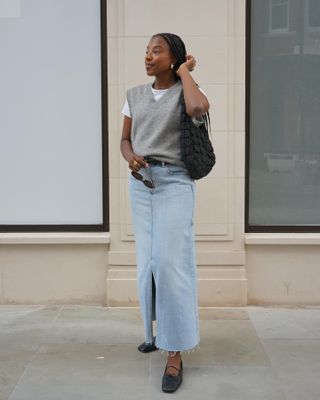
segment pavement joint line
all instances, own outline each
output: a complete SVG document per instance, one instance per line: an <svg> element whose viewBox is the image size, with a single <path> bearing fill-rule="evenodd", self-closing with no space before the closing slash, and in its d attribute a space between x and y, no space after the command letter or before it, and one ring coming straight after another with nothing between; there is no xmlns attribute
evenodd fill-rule
<svg viewBox="0 0 320 400"><path fill-rule="evenodd" d="M25 375L30 365L39 353L39 348L40 350L41 345L43 345L43 338L42 340L41 338L40 342L34 351L32 356L26 366L24 370L20 376L14 387L7 400L11 400L12 396L13 396L16 389L19 385L20 382ZM54 323L60 314L64 306L60 306L58 311L57 311L56 315L53 319L48 328L50 331ZM44 332L42 336L42 338L46 335L46 332ZM45 306L40 309L47 307Z"/></svg>

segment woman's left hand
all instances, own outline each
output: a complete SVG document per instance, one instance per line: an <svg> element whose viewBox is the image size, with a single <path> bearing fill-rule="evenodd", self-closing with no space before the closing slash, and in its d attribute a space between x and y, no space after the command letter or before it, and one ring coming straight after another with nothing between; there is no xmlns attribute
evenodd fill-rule
<svg viewBox="0 0 320 400"><path fill-rule="evenodd" d="M188 54L186 56L186 61L182 64L180 66L176 72L177 75L180 76L180 70L182 69L186 69L190 72L192 72L194 69L196 65L196 61L194 57L192 55Z"/></svg>

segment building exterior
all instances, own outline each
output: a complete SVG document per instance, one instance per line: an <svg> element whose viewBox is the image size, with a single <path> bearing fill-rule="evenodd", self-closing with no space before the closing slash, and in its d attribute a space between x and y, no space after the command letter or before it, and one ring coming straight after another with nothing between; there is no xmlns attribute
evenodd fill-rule
<svg viewBox="0 0 320 400"><path fill-rule="evenodd" d="M189 0L164 1L146 0L106 0L101 2L103 13L105 4L106 38L107 71L106 94L108 149L108 163L103 178L108 187L108 202L103 205L109 209L109 229L71 230L10 230L9 222L0 234L0 300L3 304L77 303L117 306L137 306L135 251L127 189L128 168L119 151L122 123L121 111L127 88L149 81L144 69L144 52L150 36L158 32L175 32L183 38L189 52L198 59L194 77L210 100L214 146L218 161L210 175L197 183L197 203L195 223L200 306L289 305L320 305L319 282L320 242L319 117L320 92L319 75L320 33L317 3L305 0L200 0L196 2ZM297 204L290 202L298 198Z"/></svg>

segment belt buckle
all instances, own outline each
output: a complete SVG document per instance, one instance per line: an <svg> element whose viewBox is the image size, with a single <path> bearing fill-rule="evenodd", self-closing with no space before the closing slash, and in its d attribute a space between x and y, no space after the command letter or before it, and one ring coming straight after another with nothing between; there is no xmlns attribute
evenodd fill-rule
<svg viewBox="0 0 320 400"><path fill-rule="evenodd" d="M151 158L153 157L147 156L142 157L144 158L146 162L150 162L151 163L153 159Z"/></svg>
<svg viewBox="0 0 320 400"><path fill-rule="evenodd" d="M154 158L149 156L145 156L144 158L146 161L147 162L151 164L158 165L162 165L160 166L164 167L168 164L167 162L155 159Z"/></svg>

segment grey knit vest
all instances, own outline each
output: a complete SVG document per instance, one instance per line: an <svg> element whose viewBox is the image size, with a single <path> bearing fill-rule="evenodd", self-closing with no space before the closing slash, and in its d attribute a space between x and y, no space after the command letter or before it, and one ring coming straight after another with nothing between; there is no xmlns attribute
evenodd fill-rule
<svg viewBox="0 0 320 400"><path fill-rule="evenodd" d="M151 89L152 87L151 83L132 88L127 91L127 98L132 118L131 139L133 150L137 155L144 156L149 156L159 160L178 165L184 166L184 162L181 160L180 137L180 108L179 99L182 88L181 82L177 81L174 85L170 87L158 101L155 100Z"/></svg>

